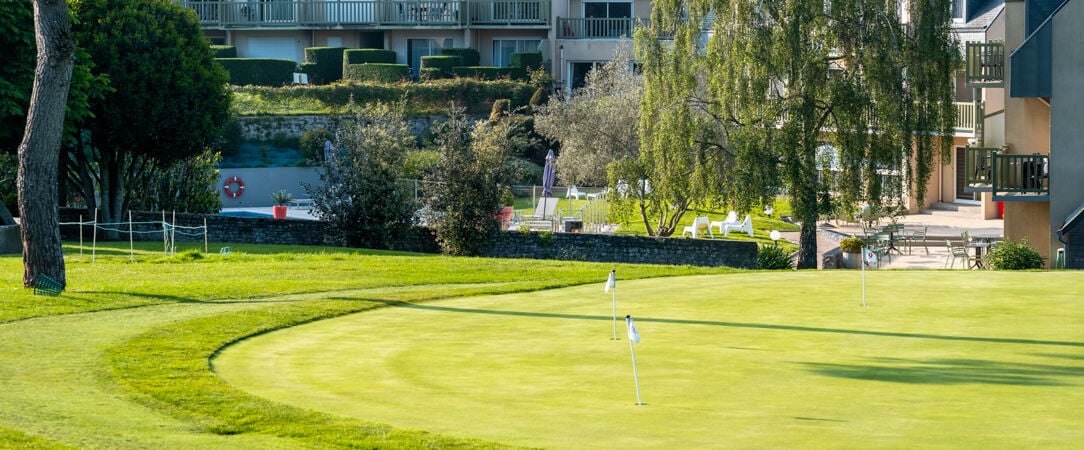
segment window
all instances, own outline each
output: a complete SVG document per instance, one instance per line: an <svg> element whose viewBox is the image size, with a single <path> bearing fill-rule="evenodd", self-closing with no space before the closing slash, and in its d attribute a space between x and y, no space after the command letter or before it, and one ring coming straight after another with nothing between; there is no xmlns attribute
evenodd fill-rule
<svg viewBox="0 0 1084 450"><path fill-rule="evenodd" d="M964 0L952 0L951 8L951 12L952 18L954 22L965 22L965 9Z"/></svg>
<svg viewBox="0 0 1084 450"><path fill-rule="evenodd" d="M453 48L453 38L417 38L413 39L407 39L408 53L408 63L415 77L419 74L421 57L426 56L439 55L441 48Z"/></svg>
<svg viewBox="0 0 1084 450"><path fill-rule="evenodd" d="M493 66L500 67L507 67L511 65L511 54L521 52L533 52L538 51L541 44L541 39L493 39Z"/></svg>
<svg viewBox="0 0 1084 450"><path fill-rule="evenodd" d="M631 28L632 2L595 2L584 2L583 10L586 21L586 33L588 37L617 37L624 36L631 37Z"/></svg>

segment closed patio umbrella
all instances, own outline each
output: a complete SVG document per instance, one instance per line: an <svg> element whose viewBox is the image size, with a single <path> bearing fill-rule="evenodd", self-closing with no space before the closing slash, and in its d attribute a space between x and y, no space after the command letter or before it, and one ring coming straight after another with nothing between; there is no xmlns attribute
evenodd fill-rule
<svg viewBox="0 0 1084 450"><path fill-rule="evenodd" d="M543 175L543 188L542 197L552 197L552 189L555 182L555 157L552 149L550 149L545 159L545 163Z"/></svg>

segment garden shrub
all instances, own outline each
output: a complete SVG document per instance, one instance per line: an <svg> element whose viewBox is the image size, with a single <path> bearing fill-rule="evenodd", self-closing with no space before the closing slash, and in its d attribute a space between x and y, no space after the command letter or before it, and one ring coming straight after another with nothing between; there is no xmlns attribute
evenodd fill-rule
<svg viewBox="0 0 1084 450"><path fill-rule="evenodd" d="M459 56L462 60L462 66L479 66L480 58L480 54L476 49L468 48L445 48L440 51L440 55L455 56Z"/></svg>
<svg viewBox="0 0 1084 450"><path fill-rule="evenodd" d="M430 67L426 68L421 68L419 75L419 81L428 81L437 80L443 78L441 69L437 68Z"/></svg>
<svg viewBox="0 0 1084 450"><path fill-rule="evenodd" d="M320 162L324 161L324 152L325 142L334 138L331 132L323 128L318 128L313 130L305 130L299 139L299 149L302 157L311 162Z"/></svg>
<svg viewBox="0 0 1084 450"><path fill-rule="evenodd" d="M501 68L489 66L458 66L452 68L452 74L456 77L460 77L473 78L483 80L495 80L501 77L502 73Z"/></svg>
<svg viewBox="0 0 1084 450"><path fill-rule="evenodd" d="M538 69L542 67L542 62L543 60L541 52L519 52L510 54L511 66L532 69Z"/></svg>
<svg viewBox="0 0 1084 450"><path fill-rule="evenodd" d="M441 77L444 78L452 76L452 69L457 66L462 66L462 59L458 56L432 55L434 56L425 56L421 57L421 68L436 68L441 70Z"/></svg>
<svg viewBox="0 0 1084 450"><path fill-rule="evenodd" d="M425 179L440 161L440 153L434 150L413 150L406 153L404 165L403 176L405 178L417 180Z"/></svg>
<svg viewBox="0 0 1084 450"><path fill-rule="evenodd" d="M511 66L509 67L504 67L499 69L502 78L506 78L514 80L518 80L523 81L528 80L528 69L521 67Z"/></svg>
<svg viewBox="0 0 1084 450"><path fill-rule="evenodd" d="M540 87L536 89L529 102L529 105L537 107L544 105L548 102L549 98L549 93L547 88L544 87Z"/></svg>
<svg viewBox="0 0 1084 450"><path fill-rule="evenodd" d="M253 58L215 58L229 73L229 83L235 85L281 86L292 82L294 72L297 68L297 63L291 60L281 59Z"/></svg>
<svg viewBox="0 0 1084 450"><path fill-rule="evenodd" d="M239 121L235 119L231 119L222 126L218 140L215 147L223 156L234 155L238 153L244 140L243 131L242 127Z"/></svg>
<svg viewBox="0 0 1084 450"><path fill-rule="evenodd" d="M211 45L211 49L213 50L215 58L236 58L237 54L236 47L228 45Z"/></svg>
<svg viewBox="0 0 1084 450"><path fill-rule="evenodd" d="M793 268L793 255L790 254L776 243L769 245L764 245L760 246L757 256L758 262L758 268L766 270L780 270Z"/></svg>
<svg viewBox="0 0 1084 450"><path fill-rule="evenodd" d="M343 65L356 64L375 63L382 64L396 64L396 52L382 49L348 49L343 52Z"/></svg>
<svg viewBox="0 0 1084 450"><path fill-rule="evenodd" d="M1044 265L1044 258L1034 249L1028 246L1027 239L1025 238L1018 242L1014 242L1010 240L1006 240L1000 243L988 256L988 262L993 269L1002 270L1014 270L1041 269Z"/></svg>
<svg viewBox="0 0 1084 450"><path fill-rule="evenodd" d="M840 240L839 245L842 252L847 253L861 253L862 249L865 245L865 241L859 238L853 236Z"/></svg>
<svg viewBox="0 0 1084 450"><path fill-rule="evenodd" d="M334 82L342 79L343 75L344 48L340 47L311 47L305 49L305 61L314 65L309 73L309 82L313 84L325 84ZM303 63L302 68L304 69L306 65Z"/></svg>
<svg viewBox="0 0 1084 450"><path fill-rule="evenodd" d="M383 83L395 83L409 80L410 72L408 65L402 64L365 63L367 64L348 64L344 66L343 78L348 80L367 81Z"/></svg>

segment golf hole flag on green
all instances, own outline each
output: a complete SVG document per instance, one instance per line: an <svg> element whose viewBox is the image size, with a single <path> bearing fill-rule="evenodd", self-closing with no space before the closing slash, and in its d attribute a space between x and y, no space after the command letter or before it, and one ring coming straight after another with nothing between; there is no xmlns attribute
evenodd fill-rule
<svg viewBox="0 0 1084 450"><path fill-rule="evenodd" d="M635 359L634 344L639 344L640 338L631 315L626 315L626 321L632 365L634 377L634 382L636 390L637 401L636 405L643 405L641 398Z"/></svg>

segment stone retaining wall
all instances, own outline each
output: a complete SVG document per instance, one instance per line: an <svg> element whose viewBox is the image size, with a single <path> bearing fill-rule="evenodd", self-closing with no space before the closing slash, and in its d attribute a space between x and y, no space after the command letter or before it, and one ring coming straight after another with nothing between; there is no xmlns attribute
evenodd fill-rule
<svg viewBox="0 0 1084 450"><path fill-rule="evenodd" d="M722 240L640 237L568 233L528 232L510 231L501 233L485 256L503 258L521 258L582 261L704 266L726 266L738 268L755 268L757 264L757 246L754 242ZM280 220L195 214L177 214L175 223L179 231L186 231L182 227L202 227L206 220L209 242L230 243L339 246L331 238L325 223L307 220ZM425 228L415 227L401 240L393 245L395 250L429 253L439 253L434 232ZM134 226L134 241L162 241L161 213L133 212L133 222L151 222ZM78 222L80 214L87 215L84 209L61 209L61 222ZM79 236L79 225L61 225L64 240L77 240ZM175 238L179 242L203 241L203 237L180 234ZM83 229L83 240L90 241L93 231L87 224ZM129 240L128 232L120 232L118 239ZM172 214L166 216L166 222L173 222ZM104 239L103 233L99 231L98 240Z"/></svg>

